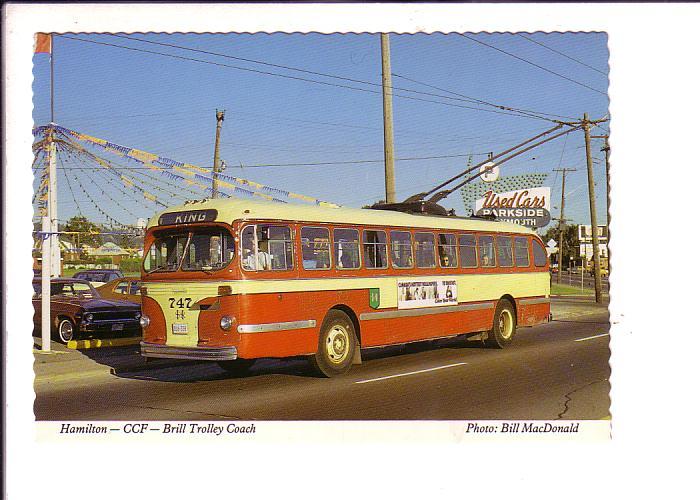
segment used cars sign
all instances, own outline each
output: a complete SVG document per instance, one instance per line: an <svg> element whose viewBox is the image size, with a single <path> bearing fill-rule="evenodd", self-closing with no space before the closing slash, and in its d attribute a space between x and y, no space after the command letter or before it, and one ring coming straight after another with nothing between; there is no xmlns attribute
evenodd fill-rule
<svg viewBox="0 0 700 500"><path fill-rule="evenodd" d="M491 190L485 192L483 198L475 201L475 215L488 215L493 216L500 221L514 223L534 228L545 227L551 221L550 202L551 189L547 187L540 187L499 193L495 193Z"/></svg>

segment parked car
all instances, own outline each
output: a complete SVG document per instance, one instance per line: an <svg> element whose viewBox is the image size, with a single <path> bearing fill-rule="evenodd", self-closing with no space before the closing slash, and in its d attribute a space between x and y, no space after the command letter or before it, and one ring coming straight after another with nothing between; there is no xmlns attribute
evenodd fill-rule
<svg viewBox="0 0 700 500"><path fill-rule="evenodd" d="M125 300L136 303L141 304L141 293L140 295L141 282L139 279L131 278L118 278L102 285L95 287L102 298L110 299Z"/></svg>
<svg viewBox="0 0 700 500"><path fill-rule="evenodd" d="M57 278L51 280L51 320L52 336L57 340L63 343L85 336L100 334L132 332L140 335L140 327L139 322L141 315L140 305L124 300L113 300L102 298L99 293L88 281L71 278ZM33 279L34 293L33 301L34 311L34 331L41 331L41 312L42 308L41 291L41 280Z"/></svg>
<svg viewBox="0 0 700 500"><path fill-rule="evenodd" d="M73 278L89 281L93 286L97 286L115 279L124 277L122 270L103 270L95 269L93 270L85 270L74 273Z"/></svg>

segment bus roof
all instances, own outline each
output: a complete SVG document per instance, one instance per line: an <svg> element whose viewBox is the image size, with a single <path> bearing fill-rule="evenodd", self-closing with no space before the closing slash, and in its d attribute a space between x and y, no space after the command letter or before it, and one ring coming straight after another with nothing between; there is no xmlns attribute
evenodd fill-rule
<svg viewBox="0 0 700 500"><path fill-rule="evenodd" d="M158 225L159 218L163 214L168 213L215 209L217 213L215 221L229 223L238 220L248 220L253 219L308 222L425 228L481 231L493 231L530 234L536 234L533 230L517 224L490 221L473 218L429 216L381 210L280 203L236 198L198 200L169 208L158 213L149 220L148 225L149 229Z"/></svg>

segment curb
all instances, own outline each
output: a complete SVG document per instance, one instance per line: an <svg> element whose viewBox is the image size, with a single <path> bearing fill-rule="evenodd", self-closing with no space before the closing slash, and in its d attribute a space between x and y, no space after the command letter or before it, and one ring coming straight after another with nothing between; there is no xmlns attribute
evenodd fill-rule
<svg viewBox="0 0 700 500"><path fill-rule="evenodd" d="M104 339L71 340L66 345L67 348L76 350L106 347L112 347L133 345L137 345L141 342L141 337L134 337L130 338Z"/></svg>

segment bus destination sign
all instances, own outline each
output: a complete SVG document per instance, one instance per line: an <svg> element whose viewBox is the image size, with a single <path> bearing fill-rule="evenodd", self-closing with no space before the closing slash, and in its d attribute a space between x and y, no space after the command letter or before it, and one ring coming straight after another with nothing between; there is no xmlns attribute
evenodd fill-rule
<svg viewBox="0 0 700 500"><path fill-rule="evenodd" d="M214 221L217 216L217 210L213 209L206 209L202 210L195 210L161 214L159 221L159 225L167 225L190 224L208 222Z"/></svg>

